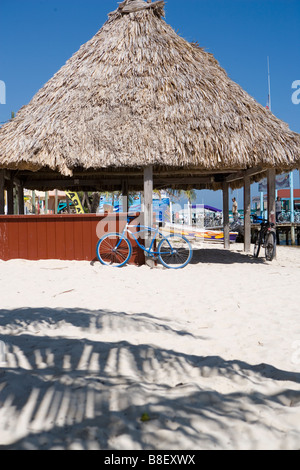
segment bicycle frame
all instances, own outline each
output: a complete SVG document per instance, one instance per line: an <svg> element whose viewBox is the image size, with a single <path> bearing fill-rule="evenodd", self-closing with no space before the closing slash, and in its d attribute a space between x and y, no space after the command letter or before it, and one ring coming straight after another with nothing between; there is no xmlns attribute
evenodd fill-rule
<svg viewBox="0 0 300 470"><path fill-rule="evenodd" d="M270 232L274 232L276 236L276 229L271 226L270 226L266 223L262 223L259 232L260 239L263 246L264 246L267 234Z"/></svg>
<svg viewBox="0 0 300 470"><path fill-rule="evenodd" d="M260 245L264 247L266 251L266 259L271 262L276 254L276 231L275 224L270 222L263 218L260 224L260 229L256 231L256 236L254 242L255 246L254 247L254 257L258 257L260 249ZM272 233L274 237L269 238Z"/></svg>
<svg viewBox="0 0 300 470"><path fill-rule="evenodd" d="M264 244L266 236L266 235L268 232L270 228L269 228L267 224L263 223L261 224L260 233L260 237L262 244Z"/></svg>
<svg viewBox="0 0 300 470"><path fill-rule="evenodd" d="M165 239L168 243L170 247L170 253L172 252L172 248L169 242L167 237L166 237L160 232L158 228L155 229L153 228L141 225L131 225L127 222L126 225L123 230L121 236L122 234L122 236L119 242L116 247L117 249L121 243L122 240L126 238L125 235L127 234L132 236L136 242L139 247L144 251L151 255L158 255L159 253L155 251L153 251L153 247L156 239L157 234L158 235L163 239ZM142 233L151 232L151 234L153 234L150 246L151 247L147 248L141 244L138 239L134 232L129 231L129 227L143 229L137 232L139 236Z"/></svg>

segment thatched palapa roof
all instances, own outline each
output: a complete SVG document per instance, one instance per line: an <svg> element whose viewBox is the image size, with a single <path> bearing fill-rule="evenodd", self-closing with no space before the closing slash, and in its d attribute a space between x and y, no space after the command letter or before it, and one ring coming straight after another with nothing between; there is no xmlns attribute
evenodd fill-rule
<svg viewBox="0 0 300 470"><path fill-rule="evenodd" d="M213 172L254 167L292 169L300 165L300 135L293 132L267 109L260 105L237 84L231 80L212 55L181 37L164 21L164 1L124 0L96 35L79 49L34 97L30 103L22 108L14 119L0 129L0 166L4 168L35 171L47 168L69 177L79 169L86 171L108 168L139 168L149 165L167 168L187 168Z"/></svg>

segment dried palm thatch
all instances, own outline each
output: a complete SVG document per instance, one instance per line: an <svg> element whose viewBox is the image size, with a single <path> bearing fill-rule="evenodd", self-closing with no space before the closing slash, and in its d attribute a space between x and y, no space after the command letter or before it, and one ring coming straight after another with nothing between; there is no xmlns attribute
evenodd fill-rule
<svg viewBox="0 0 300 470"><path fill-rule="evenodd" d="M31 102L20 110L15 119L0 129L0 167L5 168L35 171L45 168L61 172L65 176L72 175L76 169L130 168L150 165L178 168L195 168L206 171L250 168L260 165L265 168L291 169L300 165L300 135L294 133L268 110L259 104L227 76L214 57L195 44L191 44L178 35L164 20L164 1L124 0L109 18L100 31L75 54L34 97Z"/></svg>

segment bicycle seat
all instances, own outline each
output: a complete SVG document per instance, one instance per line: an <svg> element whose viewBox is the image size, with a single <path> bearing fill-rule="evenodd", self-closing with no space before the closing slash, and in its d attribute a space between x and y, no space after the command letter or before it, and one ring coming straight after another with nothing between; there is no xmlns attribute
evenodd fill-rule
<svg viewBox="0 0 300 470"><path fill-rule="evenodd" d="M127 222L130 223L134 220L135 220L137 216L135 215L128 215L127 218Z"/></svg>

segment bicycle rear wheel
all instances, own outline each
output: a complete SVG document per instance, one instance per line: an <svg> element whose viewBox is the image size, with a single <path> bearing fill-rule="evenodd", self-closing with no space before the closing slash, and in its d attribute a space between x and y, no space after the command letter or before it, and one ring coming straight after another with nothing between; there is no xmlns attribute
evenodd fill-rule
<svg viewBox="0 0 300 470"><path fill-rule="evenodd" d="M256 259L259 255L261 243L260 234L259 230L255 230L253 237L254 249L253 254Z"/></svg>
<svg viewBox="0 0 300 470"><path fill-rule="evenodd" d="M271 261L274 259L276 251L276 237L274 232L268 232L266 236L265 245L265 254L266 260Z"/></svg>
<svg viewBox="0 0 300 470"><path fill-rule="evenodd" d="M158 256L160 261L165 267L173 269L179 269L184 267L191 261L192 255L192 248L190 243L185 237L178 235L170 235L160 241L158 248Z"/></svg>
<svg viewBox="0 0 300 470"><path fill-rule="evenodd" d="M111 233L102 237L99 241L97 245L96 252L98 258L100 262L104 265L116 267L121 267L125 265L129 260L131 256L132 250L131 244L128 239L122 237L121 233Z"/></svg>

